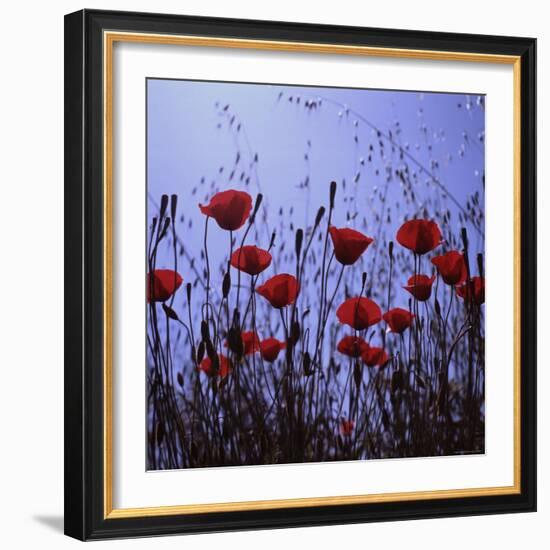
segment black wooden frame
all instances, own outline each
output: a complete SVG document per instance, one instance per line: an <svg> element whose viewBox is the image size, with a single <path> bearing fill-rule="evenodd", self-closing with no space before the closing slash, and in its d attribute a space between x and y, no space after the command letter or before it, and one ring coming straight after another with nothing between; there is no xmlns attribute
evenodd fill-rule
<svg viewBox="0 0 550 550"><path fill-rule="evenodd" d="M536 39L256 21L135 13L84 10L65 16L65 533L81 540L234 530L323 525L375 521L534 511L536 507L536 123ZM103 448L103 196L103 76L102 35L104 30L161 33L413 49L514 55L521 57L521 463L521 494L475 497L248 511L115 519L104 519Z"/></svg>

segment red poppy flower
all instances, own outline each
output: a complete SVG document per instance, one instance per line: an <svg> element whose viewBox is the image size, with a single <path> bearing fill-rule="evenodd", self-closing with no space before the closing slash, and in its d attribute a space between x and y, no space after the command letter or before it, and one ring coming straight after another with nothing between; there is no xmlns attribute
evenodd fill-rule
<svg viewBox="0 0 550 550"><path fill-rule="evenodd" d="M378 366L382 367L389 361L389 357L384 349L380 347L374 347L368 346L366 350L362 353L361 357L363 361L367 366L371 367Z"/></svg>
<svg viewBox="0 0 550 550"><path fill-rule="evenodd" d="M360 232L349 228L344 228L338 229L334 226L330 226L329 231L333 243L335 255L337 260L344 265L350 265L354 264L373 241L373 239L364 235Z"/></svg>
<svg viewBox="0 0 550 550"><path fill-rule="evenodd" d="M230 190L216 193L211 199L209 204L204 206L199 203L199 207L202 213L208 216L213 217L221 228L227 230L236 230L243 226L249 216L252 206L252 197L247 193L242 191Z"/></svg>
<svg viewBox="0 0 550 550"><path fill-rule="evenodd" d="M259 338L256 332L252 331L242 332L241 334L242 342L243 340L244 355L249 355L254 353L260 350L260 343Z"/></svg>
<svg viewBox="0 0 550 550"><path fill-rule="evenodd" d="M205 357L201 362L199 367L201 371L212 377L216 375L220 377L220 378L224 378L229 375L232 371L232 366L230 360L223 354L218 354L219 364L217 372L215 372L213 367L212 362L209 357Z"/></svg>
<svg viewBox="0 0 550 550"><path fill-rule="evenodd" d="M248 331L244 332L241 332L242 347L242 351L243 355L250 355L260 350L260 343L258 335L253 331ZM225 347L228 347L228 342L225 342Z"/></svg>
<svg viewBox="0 0 550 550"><path fill-rule="evenodd" d="M468 299L479 305L483 304L485 301L485 282L484 278L476 276L470 279L469 289L467 283L465 283L460 286L456 287L456 291L457 295L463 299Z"/></svg>
<svg viewBox="0 0 550 550"><path fill-rule="evenodd" d="M465 282L467 274L466 264L462 253L453 250L442 255L434 257L431 261L436 267L443 280L445 283L453 286Z"/></svg>
<svg viewBox="0 0 550 550"><path fill-rule="evenodd" d="M399 229L396 236L397 241L403 246L418 254L422 255L436 248L442 242L442 235L438 225L433 221L420 219L406 221Z"/></svg>
<svg viewBox="0 0 550 550"><path fill-rule="evenodd" d="M344 336L340 341L337 346L337 350L341 353L348 356L353 358L357 358L361 356L364 351L368 348L368 344L363 338L354 336Z"/></svg>
<svg viewBox="0 0 550 550"><path fill-rule="evenodd" d="M257 288L255 291L268 300L273 307L279 309L294 303L298 295L300 288L298 281L293 275L287 274L281 274L273 276L262 285Z"/></svg>
<svg viewBox="0 0 550 550"><path fill-rule="evenodd" d="M381 321L381 311L378 305L373 301L364 297L356 297L348 299L340 305L336 312L337 317L341 323L346 324L357 330L363 330Z"/></svg>
<svg viewBox="0 0 550 550"><path fill-rule="evenodd" d="M275 338L267 338L260 342L260 351L263 359L268 362L274 362L277 358L281 350L286 347L286 343Z"/></svg>
<svg viewBox="0 0 550 550"><path fill-rule="evenodd" d="M148 273L146 279L147 290L146 288L147 302L163 302L169 299L177 290L181 286L183 279L180 274L175 271L167 269L158 269L153 271L151 279L151 273Z"/></svg>
<svg viewBox="0 0 550 550"><path fill-rule="evenodd" d="M340 423L340 433L344 436L349 436L352 434L355 424L353 420L347 420L343 419Z"/></svg>
<svg viewBox="0 0 550 550"><path fill-rule="evenodd" d="M266 269L271 264L272 256L268 251L254 246L247 246L240 248L234 252L231 257L231 265L234 267L251 275L257 275Z"/></svg>
<svg viewBox="0 0 550 550"><path fill-rule="evenodd" d="M387 312L383 315L383 319L387 322L392 332L400 334L404 332L408 328L412 325L413 319L415 315L410 313L409 311L401 308L393 308Z"/></svg>
<svg viewBox="0 0 550 550"><path fill-rule="evenodd" d="M425 301L429 299L431 295L432 285L435 279L435 276L430 277L420 274L415 276L410 277L407 282L407 285L403 287L406 290L418 300L421 301Z"/></svg>

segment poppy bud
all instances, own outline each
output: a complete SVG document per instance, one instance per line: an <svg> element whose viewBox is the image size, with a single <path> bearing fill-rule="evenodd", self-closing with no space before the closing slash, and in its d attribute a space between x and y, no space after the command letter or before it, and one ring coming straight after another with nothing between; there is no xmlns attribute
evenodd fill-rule
<svg viewBox="0 0 550 550"><path fill-rule="evenodd" d="M199 364L202 360L204 356L205 350L205 346L204 341L201 341L199 344L197 352L197 356L196 359Z"/></svg>
<svg viewBox="0 0 550 550"><path fill-rule="evenodd" d="M464 248L467 253L468 249L468 242L467 231L465 227L461 228L461 236L463 243Z"/></svg>
<svg viewBox="0 0 550 550"><path fill-rule="evenodd" d="M205 343L207 356L212 361L214 361L214 358L217 359L217 355L214 347L211 341L206 339Z"/></svg>
<svg viewBox="0 0 550 550"><path fill-rule="evenodd" d="M295 239L295 250L297 258L299 258L303 241L303 230L299 228L296 232Z"/></svg>
<svg viewBox="0 0 550 550"><path fill-rule="evenodd" d="M231 279L229 271L225 274L223 281L222 288L222 293L224 298L227 298L230 289L231 283Z"/></svg>
<svg viewBox="0 0 550 550"><path fill-rule="evenodd" d="M388 251L390 259L393 259L393 249L394 245L393 241L390 241L388 247Z"/></svg>
<svg viewBox="0 0 550 550"><path fill-rule="evenodd" d="M286 359L290 366L293 362L293 343L291 338L286 342L286 346L285 355Z"/></svg>
<svg viewBox="0 0 550 550"><path fill-rule="evenodd" d="M364 272L362 274L362 287L364 288L366 284L367 278L367 274L368 273Z"/></svg>
<svg viewBox="0 0 550 550"><path fill-rule="evenodd" d="M186 288L187 298L188 302L191 302L191 295L192 287L191 283L187 283Z"/></svg>
<svg viewBox="0 0 550 550"><path fill-rule="evenodd" d="M164 303L162 303L162 307L166 315L171 319L179 322L179 318L175 311Z"/></svg>
<svg viewBox="0 0 550 550"><path fill-rule="evenodd" d="M153 217L151 227L151 233L154 233L157 223L157 217Z"/></svg>
<svg viewBox="0 0 550 550"><path fill-rule="evenodd" d="M171 216L175 221L176 217L177 203L178 197L176 194L172 194L171 197Z"/></svg>
<svg viewBox="0 0 550 550"><path fill-rule="evenodd" d="M275 241L276 236L276 232L274 231L273 231L270 242L269 248L270 250L273 246Z"/></svg>
<svg viewBox="0 0 550 550"><path fill-rule="evenodd" d="M242 356L244 351L243 346L243 340L239 330L233 327L228 330L227 336L227 342L229 349L235 353L238 357Z"/></svg>
<svg viewBox="0 0 550 550"><path fill-rule="evenodd" d="M318 211L315 221L314 227L317 227L321 221L321 220L323 217L325 212L325 208L322 206L321 206Z"/></svg>
<svg viewBox="0 0 550 550"><path fill-rule="evenodd" d="M311 358L309 352L305 351L303 355L303 366L304 374L307 376L313 374L313 370L311 368Z"/></svg>
<svg viewBox="0 0 550 550"><path fill-rule="evenodd" d="M294 321L292 325L291 332L291 336L293 343L294 344L295 344L299 341L301 333L300 324L298 321Z"/></svg>
<svg viewBox="0 0 550 550"><path fill-rule="evenodd" d="M256 198L256 199L253 212L251 219L253 220L257 212L258 211L263 199L263 195L260 193L259 193Z"/></svg>
<svg viewBox="0 0 550 550"><path fill-rule="evenodd" d="M236 307L233 312L233 326L235 327L239 327L240 323L240 313L238 309Z"/></svg>
<svg viewBox="0 0 550 550"><path fill-rule="evenodd" d="M435 310L438 316L441 316L441 309L439 301L438 302L437 297L434 302L434 304Z"/></svg>
<svg viewBox="0 0 550 550"><path fill-rule="evenodd" d="M202 322L201 320L201 335L203 340L205 341L210 340L209 331L209 329L207 321L203 320Z"/></svg>
<svg viewBox="0 0 550 550"><path fill-rule="evenodd" d="M167 217L165 220L164 226L162 229L159 239L160 240L164 237L170 225L170 221L171 221L170 217Z"/></svg>
<svg viewBox="0 0 550 550"><path fill-rule="evenodd" d="M161 220L164 216L168 205L168 195L164 194L163 194L161 198L160 213L160 218Z"/></svg>
<svg viewBox="0 0 550 550"><path fill-rule="evenodd" d="M337 183L334 181L332 181L330 185L330 208L333 209L334 207L334 201L337 187Z"/></svg>
<svg viewBox="0 0 550 550"><path fill-rule="evenodd" d="M177 374L177 379L178 383L182 388L184 385L184 380L182 375L179 371Z"/></svg>

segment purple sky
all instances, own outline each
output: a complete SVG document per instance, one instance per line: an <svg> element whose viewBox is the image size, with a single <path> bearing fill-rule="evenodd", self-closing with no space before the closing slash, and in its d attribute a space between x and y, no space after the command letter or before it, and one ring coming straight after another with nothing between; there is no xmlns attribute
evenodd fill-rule
<svg viewBox="0 0 550 550"><path fill-rule="evenodd" d="M483 250L484 202L484 97L453 94L265 85L150 79L147 84L148 223L155 214L160 195L176 193L179 198L177 230L188 258L195 258L195 267L202 272L201 252L205 219L198 207L218 191L231 188L264 194L265 220L246 242L267 248L272 230L278 231L273 255L278 262L260 277L259 283L275 273L294 271L294 230L310 227L320 205L327 205L330 180L339 182L333 225L353 227L376 239L358 263L347 271L344 281L352 293L366 270L372 283L372 297L383 306L387 295L387 245L403 221L416 215L437 219L449 247L457 245L461 226L469 228L472 258ZM208 240L214 292L221 287L222 267L227 264L229 236L212 222ZM409 258L399 245L391 306L407 307L409 295L400 288L411 274ZM475 193L481 217L476 231L471 222L458 219L460 210L467 211ZM193 282L198 278L184 258L177 267L186 282ZM173 267L169 245L159 251L158 267ZM315 306L315 291L302 293L300 307ZM173 307L184 312L184 292L179 293ZM434 181L434 176L456 200L456 205ZM408 168L409 178L404 182L397 173ZM431 264L424 259L422 271L431 272ZM445 211L450 212L450 220L442 220ZM314 278L314 264L306 276ZM335 282L336 270L328 286Z"/></svg>

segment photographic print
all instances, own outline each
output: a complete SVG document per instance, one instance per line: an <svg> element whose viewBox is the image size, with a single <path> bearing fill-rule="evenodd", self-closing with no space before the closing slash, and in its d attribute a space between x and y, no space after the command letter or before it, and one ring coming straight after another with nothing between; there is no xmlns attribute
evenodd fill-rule
<svg viewBox="0 0 550 550"><path fill-rule="evenodd" d="M147 390L146 457L148 470L445 456L485 453L485 308L485 99L484 95L163 79L150 77L146 82L147 251L143 303L148 315L145 333Z"/></svg>
<svg viewBox="0 0 550 550"><path fill-rule="evenodd" d="M64 162L65 294L64 400L65 534L83 540L526 512L536 511L536 346L537 322L536 247L536 39L526 38L97 10L81 10L65 16Z"/></svg>

